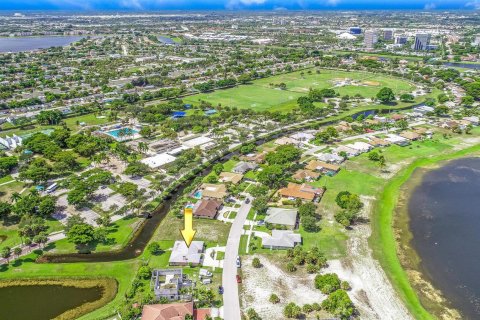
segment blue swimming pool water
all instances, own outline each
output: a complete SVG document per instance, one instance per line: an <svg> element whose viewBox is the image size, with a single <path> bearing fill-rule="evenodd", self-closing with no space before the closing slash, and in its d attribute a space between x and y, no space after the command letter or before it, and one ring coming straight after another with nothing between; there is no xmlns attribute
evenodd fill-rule
<svg viewBox="0 0 480 320"><path fill-rule="evenodd" d="M196 191L194 194L194 198L197 199L201 199L202 197L202 192L200 191Z"/></svg>
<svg viewBox="0 0 480 320"><path fill-rule="evenodd" d="M122 130L126 133L125 136L131 135L129 136L131 136L139 132L138 130L127 128L119 128L121 129L117 129L106 132L109 135L114 137L115 138L119 138L119 134Z"/></svg>

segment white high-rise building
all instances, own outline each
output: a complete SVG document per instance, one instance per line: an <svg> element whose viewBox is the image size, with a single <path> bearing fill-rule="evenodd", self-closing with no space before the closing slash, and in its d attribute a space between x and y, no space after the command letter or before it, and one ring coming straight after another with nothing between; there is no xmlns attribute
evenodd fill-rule
<svg viewBox="0 0 480 320"><path fill-rule="evenodd" d="M366 30L364 34L364 44L367 49L373 49L378 40L378 36L376 31L372 30Z"/></svg>

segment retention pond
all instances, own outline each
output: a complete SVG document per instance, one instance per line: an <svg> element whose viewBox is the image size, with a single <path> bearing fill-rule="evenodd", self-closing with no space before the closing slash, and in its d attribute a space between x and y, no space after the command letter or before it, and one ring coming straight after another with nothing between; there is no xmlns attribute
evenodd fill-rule
<svg viewBox="0 0 480 320"><path fill-rule="evenodd" d="M410 242L412 247L419 256L419 267L421 272L436 288L440 289L452 306L461 312L463 319L480 319L480 277L478 273L480 266L480 158L466 158L452 161L437 169L424 172L422 179L410 193L407 205L409 217L409 225L412 238Z"/></svg>

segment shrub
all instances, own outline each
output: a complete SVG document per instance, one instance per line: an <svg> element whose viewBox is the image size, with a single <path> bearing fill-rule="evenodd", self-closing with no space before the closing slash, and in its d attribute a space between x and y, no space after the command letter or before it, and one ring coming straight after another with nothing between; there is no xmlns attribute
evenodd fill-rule
<svg viewBox="0 0 480 320"><path fill-rule="evenodd" d="M297 269L295 265L296 264L291 263L293 262L288 262L290 263L287 263L286 267L287 271L291 272L295 272Z"/></svg>
<svg viewBox="0 0 480 320"><path fill-rule="evenodd" d="M275 294L272 293L269 298L269 302L274 303L272 304L276 304L280 302L280 301L279 297Z"/></svg>
<svg viewBox="0 0 480 320"><path fill-rule="evenodd" d="M341 282L337 274L333 273L329 273L329 274L322 275L318 275L316 276L314 281L315 283L315 287L325 294L328 294L335 291L336 290L340 289Z"/></svg>
<svg viewBox="0 0 480 320"><path fill-rule="evenodd" d="M301 314L301 308L294 303L292 302L291 302L285 306L283 312L284 316L288 318L298 318Z"/></svg>
<svg viewBox="0 0 480 320"><path fill-rule="evenodd" d="M151 276L151 271L150 267L146 266L142 266L141 268L140 266L138 273L138 277L145 280L150 278Z"/></svg>
<svg viewBox="0 0 480 320"><path fill-rule="evenodd" d="M314 310L313 309L312 305L308 304L306 304L302 307L302 311L305 313L310 313Z"/></svg>
<svg viewBox="0 0 480 320"><path fill-rule="evenodd" d="M318 272L319 271L319 267L317 265L311 264L307 264L307 268L306 266L307 273L313 274Z"/></svg>
<svg viewBox="0 0 480 320"><path fill-rule="evenodd" d="M331 294L322 302L322 306L325 310L334 315L345 319L351 316L355 312L355 308L352 302L347 293L343 290L337 290Z"/></svg>
<svg viewBox="0 0 480 320"><path fill-rule="evenodd" d="M249 320L261 320L261 318L258 314L254 309L251 308L247 310L247 315Z"/></svg>
<svg viewBox="0 0 480 320"><path fill-rule="evenodd" d="M347 291L351 289L351 288L350 284L346 281L342 281L341 284L341 289Z"/></svg>
<svg viewBox="0 0 480 320"><path fill-rule="evenodd" d="M260 261L259 258L255 257L252 261L252 266L255 268L260 268L262 266Z"/></svg>

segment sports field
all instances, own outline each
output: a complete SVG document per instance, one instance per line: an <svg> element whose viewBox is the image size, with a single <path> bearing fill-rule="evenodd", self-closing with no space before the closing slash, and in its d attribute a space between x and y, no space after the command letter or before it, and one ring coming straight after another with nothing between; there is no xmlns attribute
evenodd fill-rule
<svg viewBox="0 0 480 320"><path fill-rule="evenodd" d="M286 112L296 107L296 101L298 97L306 95L311 87L320 89L329 88L333 88L342 95L349 95L351 96L359 94L367 98L374 97L381 88L387 86L393 89L396 94L414 91L414 85L404 80L383 75L356 71L352 72L332 70L322 70L317 74L315 69L310 69L311 73L307 70L284 74L254 81L252 84L244 85L229 89L219 90L212 92L190 96L183 99L187 103L195 104L202 100L212 103L215 106L219 105L246 109L250 108L256 111L275 111ZM286 83L286 90L280 90L274 86L282 83Z"/></svg>

